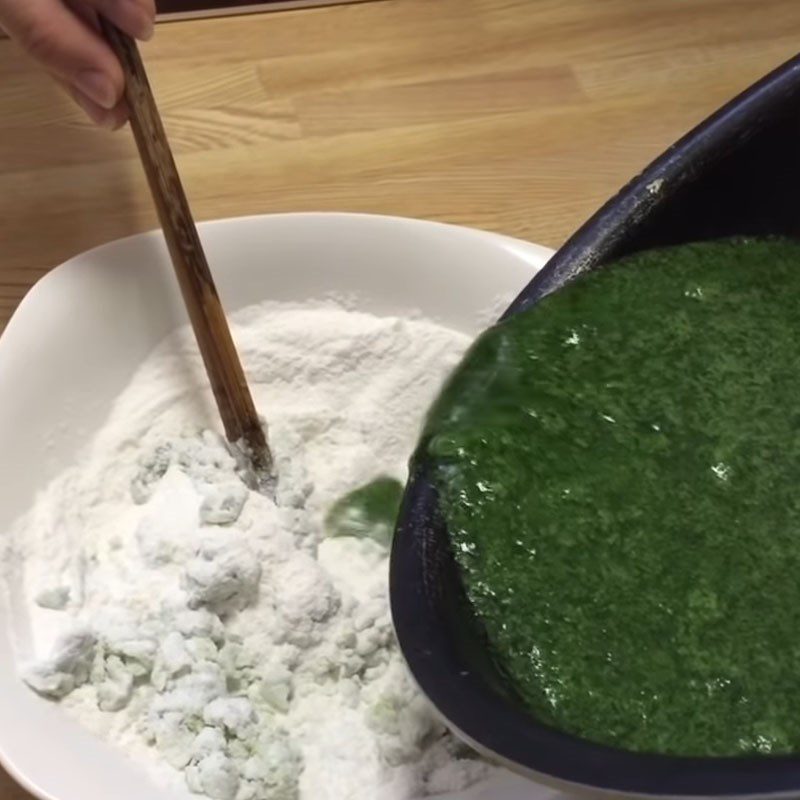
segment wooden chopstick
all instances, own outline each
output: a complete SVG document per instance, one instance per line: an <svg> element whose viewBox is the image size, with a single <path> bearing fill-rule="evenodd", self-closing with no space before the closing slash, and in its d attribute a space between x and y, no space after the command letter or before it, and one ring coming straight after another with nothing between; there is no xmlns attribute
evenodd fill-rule
<svg viewBox="0 0 800 800"><path fill-rule="evenodd" d="M126 80L125 96L129 110L130 122L182 294L228 440L242 445L257 471L263 475L270 475L273 465L263 425L259 418L191 212L149 83L138 48L134 40L106 20L100 20L104 33L122 64Z"/></svg>

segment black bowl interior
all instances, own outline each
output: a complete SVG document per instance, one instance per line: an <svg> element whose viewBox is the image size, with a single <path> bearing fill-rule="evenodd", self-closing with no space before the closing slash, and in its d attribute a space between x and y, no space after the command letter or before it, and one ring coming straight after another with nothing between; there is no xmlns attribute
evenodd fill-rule
<svg viewBox="0 0 800 800"><path fill-rule="evenodd" d="M684 758L632 753L588 742L542 725L529 715L486 653L481 630L468 605L423 459L414 459L392 550L390 585L393 619L400 644L416 682L450 724L472 743L524 771L570 785L613 793L661 796L800 796L800 757L730 758ZM508 309L503 317L521 312L583 271L599 268L618 257L647 248L736 235L786 235L800 238L800 55L758 82L675 144L596 213L565 244Z"/></svg>

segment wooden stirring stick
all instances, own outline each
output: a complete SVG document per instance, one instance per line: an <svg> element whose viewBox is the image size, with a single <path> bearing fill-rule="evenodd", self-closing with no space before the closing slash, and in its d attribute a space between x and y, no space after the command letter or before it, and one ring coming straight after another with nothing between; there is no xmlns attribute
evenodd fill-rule
<svg viewBox="0 0 800 800"><path fill-rule="evenodd" d="M121 62L126 80L125 96L129 109L130 122L185 303L228 439L231 443L242 443L258 475L266 479L271 475L273 465L264 430L258 416L200 240L138 49L135 41L105 20L101 20L104 33Z"/></svg>

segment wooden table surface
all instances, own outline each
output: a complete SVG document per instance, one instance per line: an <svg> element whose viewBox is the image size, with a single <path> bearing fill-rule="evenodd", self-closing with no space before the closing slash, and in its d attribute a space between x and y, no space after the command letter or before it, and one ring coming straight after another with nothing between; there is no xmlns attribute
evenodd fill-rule
<svg viewBox="0 0 800 800"><path fill-rule="evenodd" d="M347 210L423 217L491 229L556 246L606 198L682 133L756 78L794 54L800 40L800 10L796 0L383 0L371 3L235 18L164 24L143 51L196 216L201 219L280 211ZM155 218L128 131L112 135L91 128L50 83L24 60L9 41L0 42L0 329L28 288L49 268L92 246L155 226ZM26 800L29 796L0 773L0 800Z"/></svg>

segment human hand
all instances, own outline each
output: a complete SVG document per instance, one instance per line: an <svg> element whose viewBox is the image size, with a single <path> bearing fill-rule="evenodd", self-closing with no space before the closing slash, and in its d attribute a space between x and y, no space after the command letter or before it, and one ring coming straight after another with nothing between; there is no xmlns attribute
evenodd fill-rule
<svg viewBox="0 0 800 800"><path fill-rule="evenodd" d="M135 38L146 40L152 36L155 16L155 0L0 0L0 26L56 79L95 123L114 130L126 122L128 114L123 98L124 79L121 65L99 30L98 14Z"/></svg>

